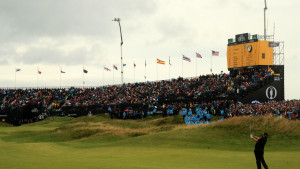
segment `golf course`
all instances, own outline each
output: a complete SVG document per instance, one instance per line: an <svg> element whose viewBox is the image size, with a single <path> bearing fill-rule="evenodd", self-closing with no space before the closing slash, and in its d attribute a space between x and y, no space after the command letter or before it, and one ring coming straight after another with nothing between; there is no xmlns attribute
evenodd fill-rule
<svg viewBox="0 0 300 169"><path fill-rule="evenodd" d="M126 169L145 168L153 169L157 168L168 169L186 168L191 169L256 169L255 157L253 152L255 143L250 137L250 128L254 135L260 136L265 132L269 133L264 155L266 162L271 169L298 169L300 165L300 122L296 121L268 116L251 117L247 116L230 118L210 124L194 125L186 125L183 121L181 116L161 117L150 117L139 120L126 120L112 119L105 115L74 118L68 117L49 117L45 120L16 127L1 123L0 130L0 146L1 168L6 169L76 169L91 169L122 168Z"/></svg>

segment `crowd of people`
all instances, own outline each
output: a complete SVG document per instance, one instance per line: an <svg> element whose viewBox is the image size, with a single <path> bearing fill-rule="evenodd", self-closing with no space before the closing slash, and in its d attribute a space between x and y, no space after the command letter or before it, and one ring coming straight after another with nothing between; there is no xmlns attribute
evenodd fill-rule
<svg viewBox="0 0 300 169"><path fill-rule="evenodd" d="M267 103L258 103L244 104L240 102L235 102L232 100L218 100L220 101L196 102L191 102L186 104L174 103L167 104L163 104L159 107L153 106L146 109L134 110L132 108L128 108L121 112L119 111L114 111L109 105L108 111L111 115L115 115L111 118L130 119L145 118L149 116L154 116L160 114L163 116L181 115L186 124L197 124L210 123L213 121L213 117L217 120L222 120L229 117L249 115L257 116L272 115L282 118L295 119L299 119L300 107L300 100L290 100L277 102ZM111 114L113 113L120 112L117 114Z"/></svg>
<svg viewBox="0 0 300 169"><path fill-rule="evenodd" d="M191 109L192 114L198 114L197 107L202 110L206 110L210 115L220 115L222 111L224 117L251 113L256 114L261 114L270 113L279 111L281 115L287 112L299 110L299 101L289 102L283 102L279 104L266 104L268 103L254 105L238 104L229 99L218 101L214 101L219 97L227 98L238 95L244 95L261 87L269 83L271 78L274 74L273 69L242 69L238 71L234 71L229 74L221 73L223 74L200 76L196 78L186 79L180 78L167 81L161 81L107 86L92 88L73 88L50 89L0 89L0 104L1 106L0 113L6 112L19 111L27 107L35 107L42 111L50 112L56 109L73 108L80 108L80 110L87 110L91 107L97 109L108 110L110 107L111 117L124 118L141 118L157 113L152 110L162 110L163 114L168 115L178 114L184 110L182 108ZM187 99L196 101L184 105L182 102ZM127 107L127 112L125 111L127 106L133 106L134 110L130 111ZM198 99L207 100L199 103Z"/></svg>

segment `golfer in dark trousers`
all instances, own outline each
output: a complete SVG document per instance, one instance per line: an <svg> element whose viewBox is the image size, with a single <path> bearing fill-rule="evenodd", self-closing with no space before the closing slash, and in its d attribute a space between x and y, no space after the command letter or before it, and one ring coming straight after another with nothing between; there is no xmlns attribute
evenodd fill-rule
<svg viewBox="0 0 300 169"><path fill-rule="evenodd" d="M264 155L264 148L267 141L268 133L264 133L263 137L259 138L260 137L255 136L252 134L250 134L250 136L253 140L257 142L255 146L255 150L254 151L256 159L257 169L261 169L261 162L262 164L263 165L265 169L268 169L268 167L266 163L265 164Z"/></svg>

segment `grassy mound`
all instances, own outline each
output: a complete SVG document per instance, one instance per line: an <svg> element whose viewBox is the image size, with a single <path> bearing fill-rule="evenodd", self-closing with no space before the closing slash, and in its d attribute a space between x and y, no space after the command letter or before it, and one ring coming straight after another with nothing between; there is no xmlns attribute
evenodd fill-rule
<svg viewBox="0 0 300 169"><path fill-rule="evenodd" d="M153 145L164 147L176 146L177 147L183 147L213 149L247 151L253 148L253 141L249 139L250 129L252 133L259 136L265 132L269 133L269 144L272 150L299 150L300 123L297 121L292 121L269 116L263 117L235 117L211 124L197 125L185 125L181 116L175 116L166 118L156 117L152 117L141 120L120 120L116 119L112 120L106 116L93 116L91 117L81 117L77 118L61 117L50 117L43 121L17 127L17 130L8 130L2 140L9 142L29 143L40 142L66 142L70 141L77 142L79 146L81 142L90 143L88 147L124 145L128 146Z"/></svg>
<svg viewBox="0 0 300 169"><path fill-rule="evenodd" d="M7 141L24 142L58 142L78 140L85 140L93 139L101 137L113 137L118 138L115 140L124 139L130 137L135 137L143 135L147 135L163 131L167 131L173 129L177 125L183 124L182 120L179 116L171 118L163 118L151 117L146 119L140 120L122 120L116 119L112 120L107 116L95 116L91 117L81 117L77 118L63 117L50 117L43 121L35 123L22 125L16 130L8 130L9 136L2 138Z"/></svg>

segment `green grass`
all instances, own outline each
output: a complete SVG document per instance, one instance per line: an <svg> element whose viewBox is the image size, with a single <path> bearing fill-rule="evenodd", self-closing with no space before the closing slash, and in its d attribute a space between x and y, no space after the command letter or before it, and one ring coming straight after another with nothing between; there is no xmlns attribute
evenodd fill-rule
<svg viewBox="0 0 300 169"><path fill-rule="evenodd" d="M105 116L93 116L91 117L70 118L66 117L52 117L40 122L24 125L18 127L6 126L0 126L0 149L1 165L5 168L68 168L72 169L76 168L89 168L93 169L102 168L176 168L230 169L241 168L249 169L256 168L253 151L255 142L250 139L250 124L254 134L259 135L265 132L269 132L269 138L265 148L265 159L270 168L277 169L285 169L283 168L295 169L299 167L300 163L298 159L300 152L300 125L298 121L292 121L271 117L239 117L226 120L208 125L192 125L188 126L184 124L180 116L167 118L153 117L141 120L112 120Z"/></svg>

